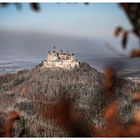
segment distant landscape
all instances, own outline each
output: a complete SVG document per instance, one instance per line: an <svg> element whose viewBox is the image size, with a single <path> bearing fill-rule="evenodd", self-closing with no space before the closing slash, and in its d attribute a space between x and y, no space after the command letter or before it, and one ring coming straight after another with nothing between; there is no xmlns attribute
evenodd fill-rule
<svg viewBox="0 0 140 140"><path fill-rule="evenodd" d="M140 47L140 21L140 17L139 10L140 4L116 3L57 3L0 3L0 137L136 137L140 136Z"/></svg>
<svg viewBox="0 0 140 140"><path fill-rule="evenodd" d="M86 62L91 66L96 68L100 71L103 71L105 66L109 65L115 67L125 78L125 76L134 77L139 77L140 75L139 76L140 63L139 58L134 58L132 59L118 51L118 53L112 51L106 48L106 45L104 41L94 40L92 40L84 38L85 39L78 37L76 38L71 36L67 36L51 34L41 34L35 33L29 32L31 33L23 32L24 33L17 32L17 33L6 31L7 32L1 31L0 32L0 41L1 45L0 58L0 74L11 73L19 71L19 70L30 69L41 63L41 61L47 58L47 54L49 50L51 50L54 45L55 45L57 50L63 49L63 50L71 52L74 52L77 58L82 62ZM100 50L104 50L103 52Z"/></svg>

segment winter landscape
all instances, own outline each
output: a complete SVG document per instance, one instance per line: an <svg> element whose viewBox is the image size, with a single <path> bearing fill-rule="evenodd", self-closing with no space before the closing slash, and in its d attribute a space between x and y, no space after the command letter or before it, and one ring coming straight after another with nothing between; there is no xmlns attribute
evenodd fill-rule
<svg viewBox="0 0 140 140"><path fill-rule="evenodd" d="M140 137L140 57L139 43L140 33L139 22L140 18L138 14L140 4L121 4L117 3L101 4L84 3L78 4L68 4L64 3L58 4L38 3L9 3L11 4L1 3L0 6L0 95L0 137Z"/></svg>

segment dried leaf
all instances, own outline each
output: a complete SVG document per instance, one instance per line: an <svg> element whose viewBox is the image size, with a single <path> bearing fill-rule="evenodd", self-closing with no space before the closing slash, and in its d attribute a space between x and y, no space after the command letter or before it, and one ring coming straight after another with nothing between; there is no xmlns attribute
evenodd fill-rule
<svg viewBox="0 0 140 140"><path fill-rule="evenodd" d="M132 124L125 128L127 129L124 130L126 134L124 135L128 137L128 136L131 137L140 137L140 125L136 123ZM126 130L127 130L127 131L126 132Z"/></svg>
<svg viewBox="0 0 140 140"><path fill-rule="evenodd" d="M133 31L140 39L140 29L134 28Z"/></svg>
<svg viewBox="0 0 140 140"><path fill-rule="evenodd" d="M107 121L107 126L105 128L101 129L96 128L96 130L94 127L95 131L95 136L102 137L114 137L123 136L125 135L125 131L124 130L119 124L116 119L117 107L117 106L116 102L113 102L109 104L106 109L105 114L105 118Z"/></svg>
<svg viewBox="0 0 140 140"><path fill-rule="evenodd" d="M140 37L140 23L139 25L140 16L139 11L140 7L140 3L123 3L125 4L121 4L121 6L125 12L130 22L131 23L134 30L133 31L135 34L136 35L139 37Z"/></svg>
<svg viewBox="0 0 140 140"><path fill-rule="evenodd" d="M127 3L123 3L119 4L125 9L128 9L129 8L129 4Z"/></svg>
<svg viewBox="0 0 140 140"><path fill-rule="evenodd" d="M20 117L18 112L12 112L6 117L4 127L4 136L7 137L12 137L12 131L14 126L13 125L14 121L18 120L19 118Z"/></svg>
<svg viewBox="0 0 140 140"><path fill-rule="evenodd" d="M133 102L135 102L140 101L140 93L133 93L132 98Z"/></svg>
<svg viewBox="0 0 140 140"><path fill-rule="evenodd" d="M92 136L103 137L128 137L133 136L131 137L140 136L140 111L137 111L134 116L133 121L134 119L134 122L126 125L127 126L121 126L119 122L116 119L117 110L117 106L116 102L113 102L109 104L106 109L105 114L105 118L107 121L107 126L105 128L101 129L102 128L95 128L97 127L93 126L93 132Z"/></svg>
<svg viewBox="0 0 140 140"><path fill-rule="evenodd" d="M107 106L105 113L105 118L108 122L112 122L112 120L114 120L117 110L117 106L116 102L113 102Z"/></svg>
<svg viewBox="0 0 140 140"><path fill-rule="evenodd" d="M123 30L122 27L120 27L120 26L116 28L114 34L115 36L119 36L120 34L120 32L121 34Z"/></svg>
<svg viewBox="0 0 140 140"><path fill-rule="evenodd" d="M140 57L140 49L133 49L130 53L130 57Z"/></svg>
<svg viewBox="0 0 140 140"><path fill-rule="evenodd" d="M57 103L53 105L51 105L46 109L48 110L44 109L39 113L43 116L42 117L46 118L50 118L55 120L59 126L63 128L65 131L70 130L72 134L72 136L76 137L79 136L77 137L82 137L89 136L88 132L89 134L88 128L85 123L86 122L80 122L80 115L79 113L80 111L76 109L74 109L71 101L67 99L61 99L60 102ZM86 128L88 129L85 129Z"/></svg>
<svg viewBox="0 0 140 140"><path fill-rule="evenodd" d="M122 48L125 49L128 41L128 33L129 32L125 31L122 37L122 43L121 41L122 45Z"/></svg>
<svg viewBox="0 0 140 140"><path fill-rule="evenodd" d="M40 7L38 3L31 3L31 7L33 10L38 12L39 10L40 12Z"/></svg>
<svg viewBox="0 0 140 140"><path fill-rule="evenodd" d="M133 119L135 122L135 123L140 124L140 110L139 110L135 112Z"/></svg>
<svg viewBox="0 0 140 140"><path fill-rule="evenodd" d="M105 92L107 95L111 95L112 94L112 90L114 85L114 81L116 74L116 70L115 69L110 67L106 67L104 71L104 79L103 83Z"/></svg>

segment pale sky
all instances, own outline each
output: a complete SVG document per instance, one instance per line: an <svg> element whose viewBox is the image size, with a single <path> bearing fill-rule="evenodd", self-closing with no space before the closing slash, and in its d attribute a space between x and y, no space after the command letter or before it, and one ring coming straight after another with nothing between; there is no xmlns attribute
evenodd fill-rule
<svg viewBox="0 0 140 140"><path fill-rule="evenodd" d="M45 3L47 4L41 4L41 10L39 13L33 12L30 8L29 4L23 4L23 8L21 11L17 11L15 5L11 5L6 8L0 8L0 29L13 30L35 31L40 32L71 35L87 37L88 38L104 38L111 37L116 26L120 25L123 26L128 29L131 28L131 27L122 9L116 4L91 4L87 5L83 4L49 4Z"/></svg>
<svg viewBox="0 0 140 140"><path fill-rule="evenodd" d="M27 32L33 32L47 34L54 34L58 36L68 36L85 38L85 39L101 41L108 42L114 45L117 49L121 50L120 43L120 39L114 37L113 33L115 29L117 26L121 26L125 28L126 29L131 29L131 25L128 20L124 12L120 7L118 4L114 3L93 3L88 5L82 4L84 3L78 4L68 4L64 3L59 4L49 3L41 3L40 8L41 6L41 10L40 12L36 12L32 11L29 4L25 3L23 4L22 5L22 10L18 11L15 6L16 5L12 5L12 4L5 8L0 8L0 34L2 37L3 31L9 31L18 32L22 33L22 31ZM132 36L129 42L130 46L135 48L138 44L138 42L136 38ZM100 49L98 50L103 52L105 47L104 46L103 50ZM56 42L54 38L52 42Z"/></svg>

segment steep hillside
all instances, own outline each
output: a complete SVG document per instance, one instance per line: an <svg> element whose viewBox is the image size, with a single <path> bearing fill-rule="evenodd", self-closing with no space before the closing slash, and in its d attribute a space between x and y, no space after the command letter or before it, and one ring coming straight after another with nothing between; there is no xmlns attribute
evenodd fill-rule
<svg viewBox="0 0 140 140"><path fill-rule="evenodd" d="M106 121L103 116L104 109L109 102L109 99L105 96L102 84L103 74L92 68L86 63L81 63L80 68L76 68L70 71L68 70L57 69L53 70L49 69L40 69L39 66L31 70L24 70L14 74L8 74L0 76L0 125L1 129L0 133L1 137L5 135L10 136L43 137L70 136L91 136L91 125L101 128L106 127ZM119 109L118 117L121 123L125 124L130 122L135 107L131 102L131 93L137 89L137 85L129 81L121 79L116 79L116 85L115 87L116 95L114 95L116 99L119 103ZM9 129L3 125L7 122L5 118L13 111L14 115L18 112L17 118ZM9 133L5 133L2 129L8 131L12 127L12 131Z"/></svg>

